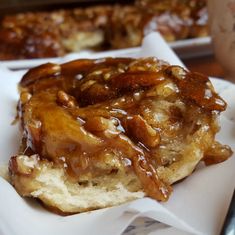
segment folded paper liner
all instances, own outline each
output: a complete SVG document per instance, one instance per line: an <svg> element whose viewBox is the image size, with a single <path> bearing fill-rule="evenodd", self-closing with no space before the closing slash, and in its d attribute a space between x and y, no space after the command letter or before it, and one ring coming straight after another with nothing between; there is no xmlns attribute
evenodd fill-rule
<svg viewBox="0 0 235 235"><path fill-rule="evenodd" d="M235 158L233 155L230 159L220 164L213 165L208 167L200 167L190 176L181 182L173 186L174 190L169 200L163 204L149 198L140 199L123 205L65 217L54 214L46 210L33 200L26 200L20 197L13 188L7 181L0 177L0 234L5 235L9 234L14 235L49 235L53 234L62 235L68 234L73 235L77 234L88 235L94 234L98 235L102 235L135 234L132 229L136 225L128 226L134 222L140 220L144 224L142 230L137 234L148 234L146 229L149 225L145 218L150 218L162 223L156 223L154 231L150 231L149 234L159 234L163 235L168 234L199 234L212 235L219 234L235 185ZM10 157L17 153L20 141L20 134L17 125L10 125L15 115L15 106L18 98L17 89L17 83L23 75L25 71L20 71L12 72L0 65L0 98L1 102L0 109L0 121L1 125L0 138L0 166L6 165ZM231 83L217 79L212 79L215 88L228 103L228 108L221 116L221 130L217 136L218 140L230 146L235 150L235 86ZM127 51L126 56L138 57L143 56L154 56L167 61L172 64L184 66L158 33L153 33L145 38L141 50L131 51ZM108 56L121 56L113 51L109 53L86 54L88 58ZM61 58L60 62L64 62L71 59L76 59L71 57Z"/></svg>

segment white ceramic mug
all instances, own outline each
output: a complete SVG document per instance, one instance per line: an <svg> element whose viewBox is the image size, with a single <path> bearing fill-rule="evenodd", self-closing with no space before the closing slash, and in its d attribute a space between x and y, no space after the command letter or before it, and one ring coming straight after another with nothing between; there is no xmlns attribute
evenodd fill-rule
<svg viewBox="0 0 235 235"><path fill-rule="evenodd" d="M216 57L223 67L226 73L226 78L234 82L235 82L235 0L208 0L209 23L210 31L214 48L214 50Z"/></svg>

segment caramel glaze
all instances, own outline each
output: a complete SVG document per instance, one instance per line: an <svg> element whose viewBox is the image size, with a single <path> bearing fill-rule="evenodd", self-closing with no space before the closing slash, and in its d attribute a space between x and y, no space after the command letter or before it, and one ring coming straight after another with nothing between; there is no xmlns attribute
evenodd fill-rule
<svg viewBox="0 0 235 235"><path fill-rule="evenodd" d="M28 151L39 154L41 158L47 158L58 164L63 164L69 175L78 179L82 174L89 173L96 175L103 174L96 167L95 161L102 161L101 156L105 153L118 155L127 171L133 168L143 187L144 191L151 197L161 201L167 200L172 188L159 179L155 170L158 163L151 156L151 150L159 145L160 139L160 130L152 127L138 113L139 102L152 98L146 97L146 91L168 80L177 85L176 95L189 105L193 105L208 113L219 112L225 110L226 104L214 91L207 77L200 74L191 73L178 66L170 66L166 63L153 58L136 60L128 58L107 58L96 60L78 60L60 65L52 64L46 64L30 70L22 79L20 83L21 97L18 107L24 132L23 139L24 147L23 153Z"/></svg>

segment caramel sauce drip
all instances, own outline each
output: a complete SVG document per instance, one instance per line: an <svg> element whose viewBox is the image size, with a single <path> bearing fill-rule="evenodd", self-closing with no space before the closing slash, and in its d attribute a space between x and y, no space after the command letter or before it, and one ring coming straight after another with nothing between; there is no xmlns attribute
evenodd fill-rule
<svg viewBox="0 0 235 235"><path fill-rule="evenodd" d="M151 157L151 148L157 147L161 139L158 131L153 128L139 115L138 110L140 102L150 98L145 96L145 92L167 80L172 80L177 86L176 93L187 103L198 106L207 112L222 111L226 108L225 102L214 92L207 77L199 74L191 73L177 66L171 66L154 58L149 58L137 60L126 58L113 59L108 58L97 60L79 60L61 65L47 64L29 71L20 82L21 91L32 93L32 98L27 102L28 108L27 115L23 115L25 104L19 104L19 111L23 117L24 135L26 142L26 147L37 153L43 158L47 158L61 165L61 157L69 175L78 178L83 174L89 173L97 174L96 161L103 161L101 155L107 152L118 155L126 168L133 168L142 185L146 194L155 199L163 201L167 200L172 189L159 179L156 172L157 164ZM128 164L124 163L124 159L129 159ZM138 94L139 98L134 97Z"/></svg>

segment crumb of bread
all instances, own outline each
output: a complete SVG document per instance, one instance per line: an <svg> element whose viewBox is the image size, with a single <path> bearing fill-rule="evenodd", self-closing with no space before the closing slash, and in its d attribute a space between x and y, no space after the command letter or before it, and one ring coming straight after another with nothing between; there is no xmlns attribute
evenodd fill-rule
<svg viewBox="0 0 235 235"><path fill-rule="evenodd" d="M0 167L0 177L4 178L5 180L9 181L9 180L8 165L6 164L2 165Z"/></svg>
<svg viewBox="0 0 235 235"><path fill-rule="evenodd" d="M71 181L67 176L63 168L59 168L47 161L38 161L37 155L28 156L20 155L13 160L13 164L17 169L12 177L12 181L17 190L20 188L21 196L31 196L40 199L45 204L50 206L50 207L59 209L62 213L74 213L87 211L100 208L108 207L121 204L135 199L142 198L145 196L139 181L133 172L129 173L123 172L121 171L117 173L100 177L93 180L81 181Z"/></svg>

